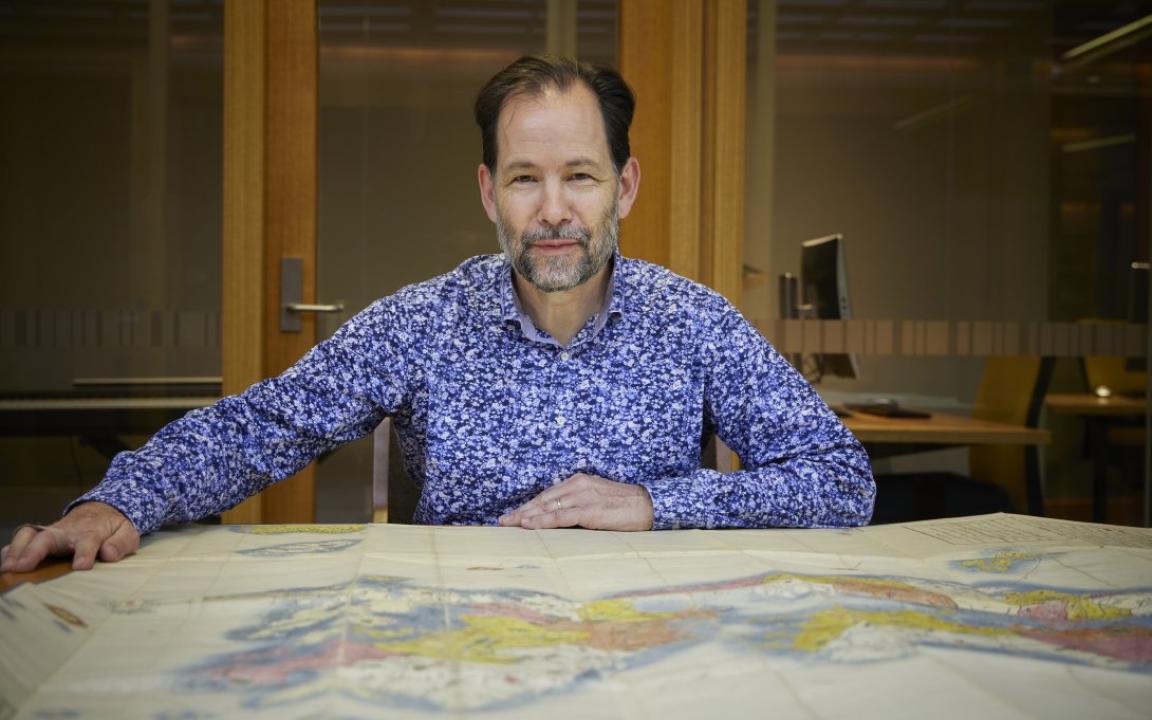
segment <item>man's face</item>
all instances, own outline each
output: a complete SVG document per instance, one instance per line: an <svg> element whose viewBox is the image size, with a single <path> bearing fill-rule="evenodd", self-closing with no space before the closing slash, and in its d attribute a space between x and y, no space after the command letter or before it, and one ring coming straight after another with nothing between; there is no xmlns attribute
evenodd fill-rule
<svg viewBox="0 0 1152 720"><path fill-rule="evenodd" d="M618 178L614 170L596 97L579 83L564 93L551 87L538 97L513 97L502 110L497 129L498 164L494 176L480 166L480 182L486 211L496 224L500 245L518 274L543 292L567 291L586 282L603 270L617 247L618 221L630 207L638 172L632 159Z"/></svg>
<svg viewBox="0 0 1152 720"><path fill-rule="evenodd" d="M575 225L546 226L517 232L497 199L497 235L502 250L512 265L528 282L545 292L557 292L571 289L584 283L602 270L612 256L618 244L618 209L615 201L607 208L594 228L589 229Z"/></svg>

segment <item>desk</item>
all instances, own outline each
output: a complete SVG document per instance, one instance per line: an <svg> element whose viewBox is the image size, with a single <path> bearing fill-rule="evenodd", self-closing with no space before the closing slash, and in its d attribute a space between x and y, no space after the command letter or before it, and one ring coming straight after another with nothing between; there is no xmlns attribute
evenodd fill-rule
<svg viewBox="0 0 1152 720"><path fill-rule="evenodd" d="M71 572L71 559L55 559L46 562L34 571L26 573L14 573L10 572L0 573L0 593L10 590L22 583L40 583L60 577ZM0 545L7 544L10 540L6 538Z"/></svg>
<svg viewBox="0 0 1152 720"><path fill-rule="evenodd" d="M111 398L77 397L0 399L0 435L16 436L69 435L80 436L109 459L119 452L128 448L117 436L136 434L152 434L168 423L181 417L191 410L207 406L217 401L219 396L127 397Z"/></svg>
<svg viewBox="0 0 1152 720"><path fill-rule="evenodd" d="M1084 416L1134 417L1143 416L1147 411L1147 399L1123 396L1099 397L1092 393L1052 393L1045 396L1045 406L1053 411L1078 414Z"/></svg>
<svg viewBox="0 0 1152 720"><path fill-rule="evenodd" d="M1047 430L944 413L934 413L928 418L889 418L854 412L851 417L843 418L843 422L862 443L948 445L1006 444L1044 445L1050 443L1051 433Z"/></svg>
<svg viewBox="0 0 1152 720"><path fill-rule="evenodd" d="M1018 445L1031 446L1024 451L1024 492L1017 502L1031 514L1043 515L1043 503L1037 446L1051 443L1051 433L1046 429L993 421L933 411L929 418L891 418L854 412L851 416L843 419L844 423L866 447L870 457L874 460L958 446Z"/></svg>
<svg viewBox="0 0 1152 720"><path fill-rule="evenodd" d="M6 717L361 717L547 718L850 717L970 717L1146 717L1152 657L1152 618L1138 609L1152 606L1152 531L1019 516L996 515L850 530L671 531L644 533L368 525L185 527L148 536L136 556L38 585L24 584L0 596L0 709Z"/></svg>
<svg viewBox="0 0 1152 720"><path fill-rule="evenodd" d="M1147 415L1147 399L1116 395L1104 398L1091 393L1053 393L1046 396L1044 405L1053 412L1079 415L1084 421L1088 434L1089 454L1093 467L1092 492L1093 520L1099 522L1105 520L1107 513L1107 455L1109 431L1118 424L1126 425Z"/></svg>

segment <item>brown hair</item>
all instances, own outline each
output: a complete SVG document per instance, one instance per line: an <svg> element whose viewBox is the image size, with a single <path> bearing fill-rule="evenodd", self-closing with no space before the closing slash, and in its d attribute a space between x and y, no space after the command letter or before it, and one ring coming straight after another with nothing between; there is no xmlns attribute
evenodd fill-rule
<svg viewBox="0 0 1152 720"><path fill-rule="evenodd" d="M500 113L509 99L520 96L538 96L551 86L565 92L577 81L583 83L597 98L603 120L605 133L616 172L620 172L630 156L628 132L634 114L635 100L633 93L618 72L610 68L577 61L569 58L559 58L542 55L522 56L490 79L481 90L474 104L475 120L481 131L483 162L491 172L496 173L497 144L496 133Z"/></svg>

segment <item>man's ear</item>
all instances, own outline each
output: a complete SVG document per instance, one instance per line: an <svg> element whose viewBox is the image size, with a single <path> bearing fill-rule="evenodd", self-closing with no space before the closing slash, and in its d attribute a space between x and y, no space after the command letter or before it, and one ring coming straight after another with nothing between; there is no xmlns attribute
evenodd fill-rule
<svg viewBox="0 0 1152 720"><path fill-rule="evenodd" d="M477 174L482 203L487 215L492 222L497 222L497 214L495 196L495 182L490 171L486 165L482 163L478 168Z"/></svg>
<svg viewBox="0 0 1152 720"><path fill-rule="evenodd" d="M636 198L640 181L640 169L638 161L635 157L630 157L620 172L618 187L618 209L620 218L627 217Z"/></svg>

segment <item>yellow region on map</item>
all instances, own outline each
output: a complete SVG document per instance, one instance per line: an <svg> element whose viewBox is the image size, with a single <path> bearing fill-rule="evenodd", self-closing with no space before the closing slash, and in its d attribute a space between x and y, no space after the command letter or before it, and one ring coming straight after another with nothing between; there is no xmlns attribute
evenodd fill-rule
<svg viewBox="0 0 1152 720"><path fill-rule="evenodd" d="M1022 562L1033 561L1039 559L1039 554L1034 552L1016 551L1002 551L987 557L974 558L961 561L960 566L970 570L993 573L1007 573Z"/></svg>
<svg viewBox="0 0 1152 720"><path fill-rule="evenodd" d="M908 630L981 636L1009 635L1011 631L989 627L976 627L951 621L941 616L913 610L881 611L856 610L838 606L813 614L804 624L801 630L794 638L793 645L795 649L811 652L819 651L829 643L839 638L850 628L860 625L881 626Z"/></svg>

